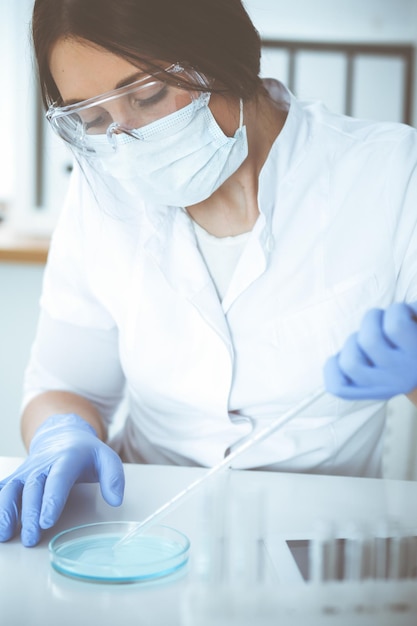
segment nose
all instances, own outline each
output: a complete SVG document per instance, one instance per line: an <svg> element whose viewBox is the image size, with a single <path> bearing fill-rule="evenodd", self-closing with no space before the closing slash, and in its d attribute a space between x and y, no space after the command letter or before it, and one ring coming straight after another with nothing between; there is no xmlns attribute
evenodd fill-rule
<svg viewBox="0 0 417 626"><path fill-rule="evenodd" d="M116 146L116 139L114 135L126 134L136 139L138 138L135 132L130 130L117 122L111 123L106 132L108 140L112 144L114 149Z"/></svg>
<svg viewBox="0 0 417 626"><path fill-rule="evenodd" d="M135 119L132 114L132 111L127 101L123 98L119 102L115 101L110 103L106 103L105 107L110 119L112 120L108 130L112 134L123 132L127 130L136 128L138 124L137 118Z"/></svg>
<svg viewBox="0 0 417 626"><path fill-rule="evenodd" d="M113 146L115 149L116 145L116 136L122 134L126 134L131 136L135 136L129 131L138 127L138 119L134 120L132 117L132 112L128 108L123 100L122 101L110 103L106 108L109 115L109 119L113 120L108 127L106 133L108 140Z"/></svg>

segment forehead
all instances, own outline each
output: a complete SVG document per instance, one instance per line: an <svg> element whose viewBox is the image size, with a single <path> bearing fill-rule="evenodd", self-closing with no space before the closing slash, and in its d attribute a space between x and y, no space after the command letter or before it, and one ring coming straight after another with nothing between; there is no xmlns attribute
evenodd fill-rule
<svg viewBox="0 0 417 626"><path fill-rule="evenodd" d="M52 49L49 62L51 74L64 101L82 101L116 88L119 83L133 79L140 78L141 74L146 75L146 73L135 65L105 49L84 40L70 38L59 40Z"/></svg>

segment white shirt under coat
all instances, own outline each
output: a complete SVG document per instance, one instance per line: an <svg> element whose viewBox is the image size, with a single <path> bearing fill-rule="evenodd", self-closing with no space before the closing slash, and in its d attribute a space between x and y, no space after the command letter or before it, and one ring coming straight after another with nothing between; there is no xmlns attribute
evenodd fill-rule
<svg viewBox="0 0 417 626"><path fill-rule="evenodd" d="M365 312L372 307L385 307L394 301L417 301L417 132L405 125L354 120L331 113L320 103L301 102L290 96L289 116L261 171L259 183L259 217L246 242L221 302L198 246L190 217L181 208L147 205L109 207L108 197L98 187L94 194L76 166L67 199L54 234L44 279L41 319L25 381L25 403L43 389L65 389L89 397L109 422L124 392L129 396L129 418L115 445L125 461L212 466L221 460L228 446L249 432L248 423L235 423L238 415L250 416L265 422L280 415L321 384L324 360L340 348L350 333L356 331ZM281 430L248 453L235 466L305 472L379 476L381 471L382 442L385 420L385 403L346 401L327 395ZM281 98L284 88L270 80L271 93Z"/></svg>

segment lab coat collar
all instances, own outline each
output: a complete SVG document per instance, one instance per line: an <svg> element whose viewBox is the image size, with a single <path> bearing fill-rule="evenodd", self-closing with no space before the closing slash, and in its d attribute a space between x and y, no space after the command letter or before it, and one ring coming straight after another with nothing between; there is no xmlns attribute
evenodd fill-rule
<svg viewBox="0 0 417 626"><path fill-rule="evenodd" d="M260 173L259 182L258 201L260 212L265 216L266 226L270 225L275 210L279 210L279 193L282 186L288 179L296 176L296 170L300 162L305 158L313 139L313 130L310 118L303 106L287 88L280 82L274 79L265 79L264 84L269 94L278 106L287 112L287 117L283 127L272 146L269 154ZM262 242L265 249L271 248L271 243L268 239L270 232L264 232Z"/></svg>
<svg viewBox="0 0 417 626"><path fill-rule="evenodd" d="M307 153L312 139L312 129L308 117L304 113L302 107L284 85L277 80L269 79L263 82L270 95L281 109L287 112L287 118L281 131L272 146L269 154L260 172L258 192L258 203L260 214L240 259L228 290L222 303L225 314L240 294L250 286L266 269L269 256L273 251L275 246L274 223L279 221L280 201L281 190L287 179L295 178L298 165Z"/></svg>
<svg viewBox="0 0 417 626"><path fill-rule="evenodd" d="M189 217L183 209L176 207L169 207L162 220L157 210L154 214L152 206L151 215L155 230L145 246L148 252L174 290L188 300L198 311L205 320L222 339L227 346L230 354L232 353L232 346L228 326L215 288L203 259L198 249L195 234Z"/></svg>

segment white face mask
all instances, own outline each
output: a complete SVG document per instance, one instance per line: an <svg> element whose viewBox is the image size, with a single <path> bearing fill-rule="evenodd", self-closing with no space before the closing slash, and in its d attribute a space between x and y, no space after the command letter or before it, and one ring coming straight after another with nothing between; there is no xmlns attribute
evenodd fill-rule
<svg viewBox="0 0 417 626"><path fill-rule="evenodd" d="M240 123L234 137L227 137L219 127L208 105L210 94L201 94L197 100L188 106L138 130L131 131L133 136L120 134L113 136L118 143L116 152L111 156L100 159L100 164L105 173L116 179L128 193L142 197L146 200L162 204L185 207L205 200L229 178L240 166L247 157L248 151L246 128L243 124L243 105L241 100L240 107ZM189 123L184 127L184 119L189 114L192 106L195 110Z"/></svg>

